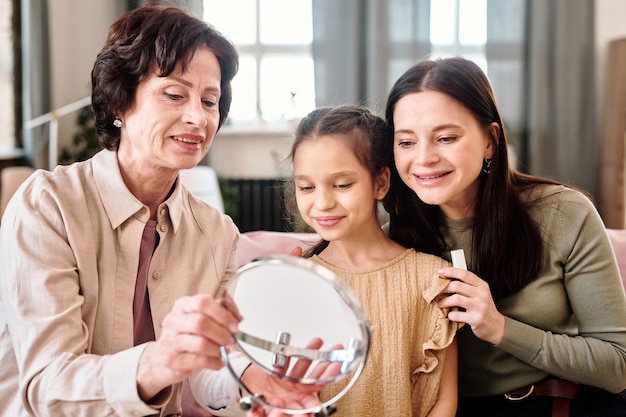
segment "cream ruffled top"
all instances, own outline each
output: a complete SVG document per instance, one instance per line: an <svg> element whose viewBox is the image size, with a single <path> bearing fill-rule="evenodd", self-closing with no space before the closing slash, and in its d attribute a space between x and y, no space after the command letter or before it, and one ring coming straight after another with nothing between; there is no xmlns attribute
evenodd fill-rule
<svg viewBox="0 0 626 417"><path fill-rule="evenodd" d="M334 417L357 416L361 417L426 416L436 401L445 353L444 349L451 344L459 324L450 322L443 311L434 304L433 300L448 281L435 273L438 269L449 264L443 259L409 249L397 258L375 269L363 272L352 272L334 267L317 256L310 258L315 262L331 270L351 288L359 299L372 328L370 349L366 364L360 377L348 393L336 403L338 409ZM348 379L327 386L321 393L321 398L324 402L337 394L347 383Z"/></svg>

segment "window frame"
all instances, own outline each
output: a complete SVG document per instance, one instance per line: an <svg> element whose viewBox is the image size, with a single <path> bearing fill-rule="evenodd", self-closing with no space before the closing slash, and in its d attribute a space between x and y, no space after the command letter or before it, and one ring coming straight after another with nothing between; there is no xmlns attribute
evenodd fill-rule
<svg viewBox="0 0 626 417"><path fill-rule="evenodd" d="M313 42L307 43L261 43L261 14L260 9L262 0L255 0L255 23L256 27L254 43L240 43L234 41L240 58L249 58L254 61L255 68L254 91L256 115L254 119L232 119L230 115L220 132L233 133L250 131L271 132L284 132L293 130L293 120L285 118L279 119L268 119L263 116L262 102L262 74L261 70L263 59L268 57L307 58L313 61ZM206 7L203 1L203 17L210 23L219 28L219 22L214 22L210 20L205 12ZM311 79L314 94L315 88L313 79ZM298 114L297 117L301 117L306 114Z"/></svg>

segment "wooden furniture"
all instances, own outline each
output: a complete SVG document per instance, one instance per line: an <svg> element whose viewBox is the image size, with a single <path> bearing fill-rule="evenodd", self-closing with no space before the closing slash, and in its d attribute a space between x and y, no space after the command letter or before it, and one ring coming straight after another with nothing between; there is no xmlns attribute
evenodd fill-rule
<svg viewBox="0 0 626 417"><path fill-rule="evenodd" d="M6 147L0 147L0 175L3 175L3 173L6 169L17 166L23 166L27 165L23 150L18 148ZM0 218L3 214L6 203L15 190L11 190L12 186L10 185L3 187L4 181L0 180ZM10 177L10 173L6 175ZM11 180L9 178L5 181Z"/></svg>
<svg viewBox="0 0 626 417"><path fill-rule="evenodd" d="M600 176L599 211L607 227L621 229L625 227L626 214L625 210L626 190L625 174L626 144L626 38L613 41L609 44L607 66L607 74L604 94L603 113L599 122L602 129L600 141Z"/></svg>
<svg viewBox="0 0 626 417"><path fill-rule="evenodd" d="M1 217L9 200L17 189L22 183L25 180L29 177L34 170L32 167L26 166L9 166L3 168L0 172L0 217Z"/></svg>

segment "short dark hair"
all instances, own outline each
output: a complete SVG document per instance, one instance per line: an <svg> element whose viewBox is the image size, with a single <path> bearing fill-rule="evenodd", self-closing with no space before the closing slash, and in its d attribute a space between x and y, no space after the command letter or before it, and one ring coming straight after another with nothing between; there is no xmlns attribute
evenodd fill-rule
<svg viewBox="0 0 626 417"><path fill-rule="evenodd" d="M198 48L207 47L216 55L221 71L221 95L219 103L220 116L218 129L222 126L228 115L232 99L231 82L238 70L238 54L232 42L211 25L191 15L179 8L155 5L148 5L128 12L110 26L104 46L98 54L91 74L92 80L92 107L95 117L96 132L101 146L107 149L114 150L118 148L120 140L120 130L112 124L116 115L125 112L132 106L137 87L155 69L160 77L169 76L179 63L184 70Z"/></svg>

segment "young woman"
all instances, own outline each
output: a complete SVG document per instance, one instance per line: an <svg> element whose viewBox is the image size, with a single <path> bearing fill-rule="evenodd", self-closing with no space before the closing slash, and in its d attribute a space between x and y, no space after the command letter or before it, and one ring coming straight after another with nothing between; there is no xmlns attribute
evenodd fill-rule
<svg viewBox="0 0 626 417"><path fill-rule="evenodd" d="M364 108L351 106L321 108L313 111L299 123L291 153L293 163L295 200L302 219L324 239L304 255L334 272L351 287L362 303L366 314L373 328L370 352L364 371L355 385L337 404L339 416L454 416L457 403L457 355L454 337L458 325L446 319L446 311L437 307L433 297L448 283L435 272L448 264L441 258L407 249L388 238L381 229L377 214L377 204L388 192L390 172L382 152L387 131L384 121ZM336 383L321 392L322 400L333 397L346 383Z"/></svg>
<svg viewBox="0 0 626 417"><path fill-rule="evenodd" d="M583 383L582 389L573 405L573 415L622 415L626 408L622 403L621 414L604 414L603 406L621 398L611 394L626 389L626 301L615 258L602 221L591 201L583 194L559 183L522 174L509 167L505 131L488 79L477 65L460 57L421 62L404 73L393 86L386 107L386 118L394 136L387 143L388 164L391 168L391 188L383 203L390 215L389 235L403 245L447 258L451 249L464 248L470 271L446 267L439 273L452 279L444 292L454 294L439 301L440 307L450 309L449 320L467 324L459 333L459 416L550 416L552 408L552 399L544 396L550 389L567 398Z"/></svg>

